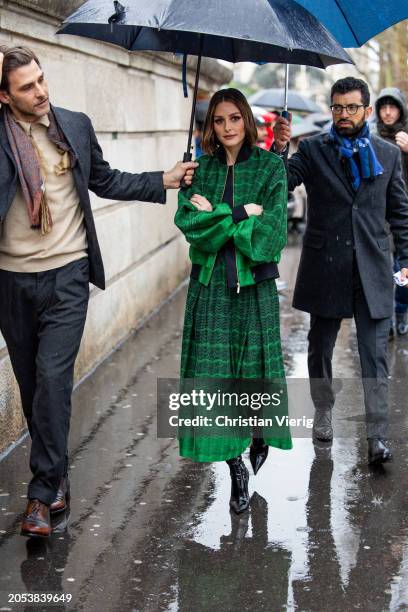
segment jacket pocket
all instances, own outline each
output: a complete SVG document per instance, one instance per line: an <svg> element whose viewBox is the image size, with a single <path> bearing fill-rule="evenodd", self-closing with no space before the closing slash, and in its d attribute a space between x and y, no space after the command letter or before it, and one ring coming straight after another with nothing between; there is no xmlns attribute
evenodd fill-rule
<svg viewBox="0 0 408 612"><path fill-rule="evenodd" d="M383 250L389 250L390 248L390 239L387 235L387 237L379 238L377 240L378 246Z"/></svg>
<svg viewBox="0 0 408 612"><path fill-rule="evenodd" d="M326 238L325 234L320 232L317 230L307 230L303 238L303 245L309 247L313 248L318 249L322 248L326 242Z"/></svg>

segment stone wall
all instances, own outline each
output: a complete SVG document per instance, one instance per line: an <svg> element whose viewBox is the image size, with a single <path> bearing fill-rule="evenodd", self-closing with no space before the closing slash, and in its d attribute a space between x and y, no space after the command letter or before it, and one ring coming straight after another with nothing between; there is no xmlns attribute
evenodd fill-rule
<svg viewBox="0 0 408 612"><path fill-rule="evenodd" d="M113 167L133 172L170 168L185 150L191 99L183 99L180 61L169 54L138 53L130 54L125 50L91 40L54 34L63 18L83 3L77 0L0 0L0 42L7 44L24 44L33 48L41 59L50 88L51 98L55 105L86 112L91 118L106 158ZM87 323L76 369L76 381L88 372L177 287L188 271L187 247L185 241L173 223L177 195L174 191L169 194L166 206L133 202L125 203L92 198L98 235L105 264L107 287L105 292L92 288ZM21 435L25 425L20 408L19 396L4 342L0 335L0 452ZM212 60L203 60L201 87L211 92L230 80L230 71ZM190 57L188 77L190 88L194 80L194 59Z"/></svg>

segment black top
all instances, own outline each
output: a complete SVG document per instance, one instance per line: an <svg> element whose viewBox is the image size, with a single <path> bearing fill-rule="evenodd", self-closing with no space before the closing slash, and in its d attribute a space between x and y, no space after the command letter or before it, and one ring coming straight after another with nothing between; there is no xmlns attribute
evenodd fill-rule
<svg viewBox="0 0 408 612"><path fill-rule="evenodd" d="M221 249L218 256L224 256L226 265L227 283L228 288L236 288L238 283L234 240L231 238ZM222 201L228 204L232 210L233 206L233 166L229 166L227 176L225 187L222 199Z"/></svg>

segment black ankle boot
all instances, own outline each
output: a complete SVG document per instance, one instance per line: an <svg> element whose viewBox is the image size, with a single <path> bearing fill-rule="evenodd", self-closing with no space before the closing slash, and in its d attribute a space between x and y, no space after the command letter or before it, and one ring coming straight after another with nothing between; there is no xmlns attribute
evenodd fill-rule
<svg viewBox="0 0 408 612"><path fill-rule="evenodd" d="M332 411L329 407L329 409L316 409L314 418L313 427L313 439L325 442L331 442L333 439L332 416Z"/></svg>
<svg viewBox="0 0 408 612"><path fill-rule="evenodd" d="M393 460L393 455L390 448L387 445L384 440L380 439L372 438L368 438L368 461L370 465L385 463Z"/></svg>
<svg viewBox="0 0 408 612"><path fill-rule="evenodd" d="M254 474L256 475L259 470L265 462L268 455L269 446L265 444L264 439L262 438L253 438L250 448L249 455Z"/></svg>
<svg viewBox="0 0 408 612"><path fill-rule="evenodd" d="M230 468L231 484L231 490L230 507L237 515L243 512L249 507L249 495L248 491L249 473L240 456L226 461Z"/></svg>

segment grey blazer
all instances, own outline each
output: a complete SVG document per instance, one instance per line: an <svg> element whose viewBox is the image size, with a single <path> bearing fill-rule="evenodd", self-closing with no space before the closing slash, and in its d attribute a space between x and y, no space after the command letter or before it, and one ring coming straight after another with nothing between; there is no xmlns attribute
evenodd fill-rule
<svg viewBox="0 0 408 612"><path fill-rule="evenodd" d="M389 233L390 226L401 267L408 267L408 198L401 175L401 157L399 148L373 135L372 144L378 159L384 169L384 174L373 179L363 180L358 191L354 192L335 149L329 141L327 133L302 140L299 149L287 163L289 189L293 190L298 184L305 183L308 199L307 223L295 289L293 304L295 308L323 317L340 318L353 316L353 260L356 261L371 317L375 319L390 317L393 312L393 287Z"/></svg>
<svg viewBox="0 0 408 612"><path fill-rule="evenodd" d="M118 200L136 200L165 203L166 199L163 183L163 172L153 172L134 174L112 169L104 159L91 122L86 114L53 107L56 119L68 142L76 154L78 162L73 169L74 179L83 211L88 243L88 254L90 266L90 281L101 289L105 289L105 278L103 264L95 228L88 190L89 189L100 197ZM3 112L0 112L0 222L4 219L13 201L18 185L18 174L4 126Z"/></svg>

